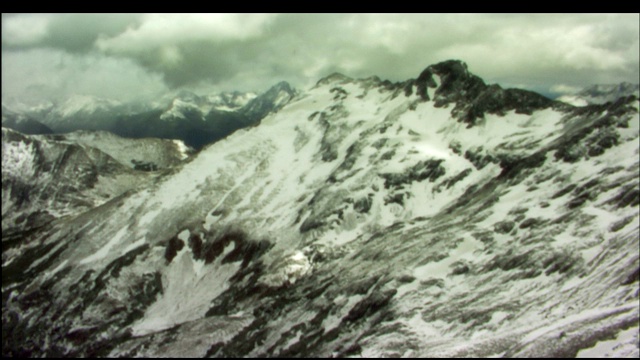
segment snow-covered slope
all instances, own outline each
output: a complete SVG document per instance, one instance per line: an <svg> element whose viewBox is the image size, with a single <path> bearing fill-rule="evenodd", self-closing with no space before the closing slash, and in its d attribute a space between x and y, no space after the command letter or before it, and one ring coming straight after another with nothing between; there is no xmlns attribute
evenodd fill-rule
<svg viewBox="0 0 640 360"><path fill-rule="evenodd" d="M639 125L637 97L607 104L576 108L532 93L486 85L457 60L429 66L417 79L395 84L375 78L356 80L334 73L255 126L241 130L206 148L186 164L141 187L78 216L58 219L46 231L29 233L3 250L3 346L3 355L86 356L322 356L570 356L590 354L589 348L638 357L638 343Z"/></svg>
<svg viewBox="0 0 640 360"><path fill-rule="evenodd" d="M562 96L557 99L575 106L583 106L591 104L603 104L607 102L613 102L622 97L633 96L640 97L640 88L639 84L633 84L626 82L618 84L601 84L588 87L575 94Z"/></svg>

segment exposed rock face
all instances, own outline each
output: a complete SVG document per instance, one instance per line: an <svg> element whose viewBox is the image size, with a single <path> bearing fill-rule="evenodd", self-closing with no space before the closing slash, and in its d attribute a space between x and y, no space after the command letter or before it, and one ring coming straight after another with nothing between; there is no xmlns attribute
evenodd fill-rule
<svg viewBox="0 0 640 360"><path fill-rule="evenodd" d="M626 129L630 126L628 122L629 120L626 114L630 113L637 112L637 106L638 98L633 97L619 98L615 103L606 103L603 105L594 105L581 108L576 108L570 112L576 116L582 116L586 118L590 118L599 117L597 121L583 124L575 124L578 125L567 130L567 140L558 146L558 150L555 154L555 157L567 162L573 162L590 157L596 157L604 153L604 151L618 144L620 135L616 128Z"/></svg>
<svg viewBox="0 0 640 360"><path fill-rule="evenodd" d="M433 100L436 107L448 106L448 104L455 104L451 114L461 121L467 123L471 126L483 118L485 114L497 114L503 116L510 111L531 115L533 111L548 108L552 106L556 108L569 108L533 92L517 89L502 89L498 84L487 86L482 79L468 71L466 63L456 60L449 60L426 68L415 82L418 93L425 100ZM434 89L432 97L429 94L429 89Z"/></svg>
<svg viewBox="0 0 640 360"><path fill-rule="evenodd" d="M110 199L52 219L45 227L15 232L8 242L3 236L3 356L190 356L194 357L339 356L576 356L597 344L613 354L638 357L639 178L640 157L637 146L640 129L637 98L579 108L551 101L533 93L487 85L457 60L429 66L417 79L395 84L375 78L354 79L332 74L255 126L207 147L183 165L162 171L137 172L111 160L102 162L147 179ZM31 157L7 155L9 146L35 155L35 140L3 131L3 179L25 178L23 187L11 185L11 193L32 195L42 185L33 179ZM83 148L66 145L53 155L73 149L83 181L76 194L83 198L106 188L104 169L81 156ZM69 201L59 193L43 210ZM73 169L69 160L53 160L64 169ZM3 217L18 207L5 208L3 192ZM49 183L59 187L69 176Z"/></svg>

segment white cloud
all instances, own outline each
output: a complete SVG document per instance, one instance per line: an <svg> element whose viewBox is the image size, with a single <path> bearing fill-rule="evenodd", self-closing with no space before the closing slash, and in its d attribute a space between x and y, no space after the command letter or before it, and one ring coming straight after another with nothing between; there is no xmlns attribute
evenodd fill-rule
<svg viewBox="0 0 640 360"><path fill-rule="evenodd" d="M465 60L469 63L471 70L488 80L508 81L539 85L546 83L546 88L562 83L574 86L584 86L597 82L615 82L624 81L625 76L635 75L637 80L629 80L637 83L638 65L638 53L633 49L638 47L638 15L602 16L568 14L570 15L532 15L528 17L520 15L512 19L505 15L506 22L497 22L493 28L482 27L471 21L467 26L479 26L480 37L472 42L456 43L442 46L437 52L440 58L457 58ZM627 37L626 44L615 43L615 39L619 38L621 27ZM609 43L602 39L613 39Z"/></svg>
<svg viewBox="0 0 640 360"><path fill-rule="evenodd" d="M565 84L557 84L550 87L549 90L554 93L563 94L574 94L578 92L583 89L580 87L567 85Z"/></svg>
<svg viewBox="0 0 640 360"><path fill-rule="evenodd" d="M2 102L9 102L17 100L23 102L33 102L37 103L46 100L59 100L73 94L89 95L120 100L128 100L138 98L152 97L168 90L160 74L150 72L128 59L106 57L96 54L74 55L57 50L45 49L35 49L26 51L2 53Z"/></svg>
<svg viewBox="0 0 640 360"><path fill-rule="evenodd" d="M190 86L245 90L261 90L283 79L297 86L306 86L336 70L353 77L379 76L397 82L416 76L427 66L448 59L459 59L468 63L470 70L490 83L497 82L504 86L516 84L529 89L549 91L553 86L583 87L594 83L639 82L639 14L265 14L207 14L49 15L22 15L3 15L3 62L8 53L15 55L28 49L51 48L78 55L61 67L50 66L53 60L43 61L41 69L36 69L26 55L24 63L13 61L10 66L3 63L3 73L21 73L25 78L20 82L35 84L42 79L58 79L64 74L86 85L95 77L83 67L75 73L68 70L83 63L79 60L87 56L87 63L98 64L102 72L113 68L115 80L121 78L118 68L106 66L120 60L124 70L149 77L153 89L157 88L156 80L174 87ZM45 81L50 85L64 82Z"/></svg>
<svg viewBox="0 0 640 360"><path fill-rule="evenodd" d="M3 15L2 20L2 42L11 45L28 45L37 43L45 38L51 16L46 14L22 14L24 15L12 16L7 16Z"/></svg>
<svg viewBox="0 0 640 360"><path fill-rule="evenodd" d="M178 66L183 59L183 57L178 47L174 46L166 46L161 49L160 54L163 63L168 67L174 67Z"/></svg>
<svg viewBox="0 0 640 360"><path fill-rule="evenodd" d="M270 14L150 14L143 17L140 26L134 28L130 28L124 32L114 37L103 37L97 40L96 45L101 51L120 53L134 53L146 51L150 49L173 45L186 41L225 41L242 40L261 34L265 28L276 15Z"/></svg>

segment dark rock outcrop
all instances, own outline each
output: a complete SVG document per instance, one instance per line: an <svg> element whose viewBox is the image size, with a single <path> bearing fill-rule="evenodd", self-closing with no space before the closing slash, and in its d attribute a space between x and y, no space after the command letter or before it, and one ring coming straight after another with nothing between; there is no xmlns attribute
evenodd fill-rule
<svg viewBox="0 0 640 360"><path fill-rule="evenodd" d="M550 107L559 108L569 108L570 106L552 100L533 92L519 89L503 89L498 84L488 85L479 77L470 73L466 63L458 60L449 60L427 67L415 81L418 93L424 100L433 100L436 107L441 107L454 104L452 115L460 121L473 126L487 114L505 115L509 110L521 114L530 114L534 111ZM429 99L427 88L435 88L433 99ZM440 84L434 79L434 75L438 75Z"/></svg>

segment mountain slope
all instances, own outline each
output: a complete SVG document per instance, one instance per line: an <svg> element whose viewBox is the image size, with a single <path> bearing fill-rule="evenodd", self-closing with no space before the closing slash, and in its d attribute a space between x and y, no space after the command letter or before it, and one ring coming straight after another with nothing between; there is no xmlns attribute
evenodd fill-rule
<svg viewBox="0 0 640 360"><path fill-rule="evenodd" d="M55 135L43 137L45 139L51 139L62 142L96 148L107 154L123 165L142 170L154 170L170 168L179 164L195 151L188 147L180 140L172 140L151 138L137 139L131 139L123 138L108 132L102 131L76 131L68 134Z"/></svg>
<svg viewBox="0 0 640 360"><path fill-rule="evenodd" d="M108 199L119 195L137 186L139 182L145 182L150 176L132 170L129 166L120 164L110 156L94 147L84 146L70 142L57 141L43 136L28 136L3 127L2 132L2 214L3 244L10 233L19 237L22 232L43 226L57 218L79 214L103 203Z"/></svg>
<svg viewBox="0 0 640 360"><path fill-rule="evenodd" d="M22 133L27 134L50 134L54 132L51 129L45 125L23 114L16 113L2 106L2 127L7 127Z"/></svg>
<svg viewBox="0 0 640 360"><path fill-rule="evenodd" d="M356 80L334 73L254 127L242 129L203 150L189 162L146 185L75 217L57 219L47 231L31 233L3 255L3 335L3 355L88 356L498 356L570 356L617 335L619 349L637 357L639 204L638 98L625 98L615 103L577 108L527 92L485 84L457 60L429 66L418 78L395 84L375 78Z"/></svg>

